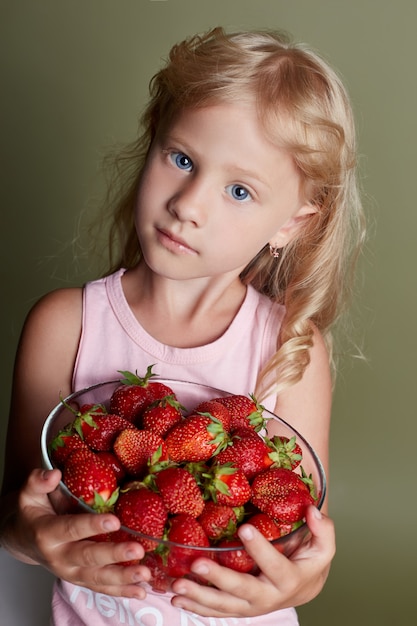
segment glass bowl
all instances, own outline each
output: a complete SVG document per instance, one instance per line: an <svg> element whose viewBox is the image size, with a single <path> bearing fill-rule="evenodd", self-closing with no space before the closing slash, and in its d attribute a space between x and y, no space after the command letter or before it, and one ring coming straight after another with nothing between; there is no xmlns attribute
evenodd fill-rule
<svg viewBox="0 0 417 626"><path fill-rule="evenodd" d="M213 559L223 564L230 562L229 557L249 557L241 545L198 547L180 544L164 539L146 536L122 525L119 537L126 533L129 539L151 543L158 548L147 552L142 560L150 569L152 573L151 585L155 591L163 592L168 591L173 580L182 576L197 578L190 571L190 565L197 558L203 556ZM97 384L73 393L58 404L50 413L44 423L41 435L41 450L43 466L48 470L55 467L50 454L50 442L75 419L69 407L77 408L89 404L102 404L109 410L109 404L112 393L121 384L120 379ZM305 474L313 479L316 495L315 504L319 510L322 506L326 491L326 477L320 460L312 447L304 437L287 423L276 415L264 409L263 414L267 421L274 420L280 427L275 429L279 435L288 439L295 438L303 453L301 464L295 471L299 474L301 465ZM230 395L232 393L208 386L190 382L156 378L155 381L168 385L174 392L179 402L191 412L200 402ZM73 495L62 480L57 489L49 495L53 507L57 514L71 514L79 512L97 513L82 500ZM288 557L309 539L310 533L306 524L303 520L297 528L270 542L275 548ZM253 560L247 559L252 564L246 567L245 571L256 575L260 572ZM175 554L176 567L172 571L167 555ZM161 557L161 551L165 556Z"/></svg>

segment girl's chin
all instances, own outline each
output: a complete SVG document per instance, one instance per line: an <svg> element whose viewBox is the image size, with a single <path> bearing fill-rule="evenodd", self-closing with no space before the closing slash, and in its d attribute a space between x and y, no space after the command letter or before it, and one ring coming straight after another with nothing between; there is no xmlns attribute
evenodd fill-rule
<svg viewBox="0 0 417 626"><path fill-rule="evenodd" d="M196 267L192 267L188 264L179 262L174 256L171 257L162 255L163 259L160 254L151 254L147 255L143 252L143 258L141 264L141 271L145 274L151 274L158 277L171 280L186 280L199 278L203 277L200 273L196 272Z"/></svg>

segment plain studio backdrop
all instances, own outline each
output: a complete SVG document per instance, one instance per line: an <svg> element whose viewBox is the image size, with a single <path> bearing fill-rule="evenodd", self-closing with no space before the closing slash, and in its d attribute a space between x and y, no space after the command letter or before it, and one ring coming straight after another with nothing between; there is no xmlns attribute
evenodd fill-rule
<svg viewBox="0 0 417 626"><path fill-rule="evenodd" d="M417 37L417 4L412 0L209 0L72 0L2 0L0 4L1 130L1 379L2 383L0 437L3 452L14 355L22 323L29 308L44 293L58 287L77 285L97 276L97 268L88 264L79 249L75 258L71 242L85 214L95 210L104 188L100 172L101 158L112 144L127 141L135 136L138 116L146 101L148 81L173 43L188 35L220 24L228 28L270 27L284 29L321 52L340 71L350 91L358 123L361 182L371 223L368 245L361 259L359 288L353 312L354 336L364 350L366 361L344 355L334 401L331 444L330 511L336 523L338 548L328 583L318 599L299 609L302 626L407 625L413 622L417 563L415 462L417 433L416 384L416 185ZM39 568L19 565L0 552L0 601L2 626L46 626L51 578Z"/></svg>

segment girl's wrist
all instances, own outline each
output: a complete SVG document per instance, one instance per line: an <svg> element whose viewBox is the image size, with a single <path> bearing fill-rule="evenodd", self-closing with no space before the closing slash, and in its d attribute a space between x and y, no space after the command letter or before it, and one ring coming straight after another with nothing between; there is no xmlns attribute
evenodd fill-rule
<svg viewBox="0 0 417 626"><path fill-rule="evenodd" d="M16 523L16 516L17 512L14 508L7 511L2 512L0 519L0 547L8 550L10 542L9 540L11 532Z"/></svg>
<svg viewBox="0 0 417 626"><path fill-rule="evenodd" d="M17 494L13 493L2 498L0 509L0 547L9 552L12 556L25 563L35 564L36 562L25 554L19 541L18 534L18 519Z"/></svg>

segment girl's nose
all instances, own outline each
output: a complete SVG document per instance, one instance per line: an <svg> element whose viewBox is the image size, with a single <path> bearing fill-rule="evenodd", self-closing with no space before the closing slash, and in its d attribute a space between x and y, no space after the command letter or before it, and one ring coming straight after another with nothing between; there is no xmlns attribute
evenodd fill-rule
<svg viewBox="0 0 417 626"><path fill-rule="evenodd" d="M208 188L204 182L196 176L193 180L190 176L182 187L172 197L169 201L168 206L169 212L182 222L191 222L196 226L201 226L205 223L207 215L207 208L209 196Z"/></svg>

